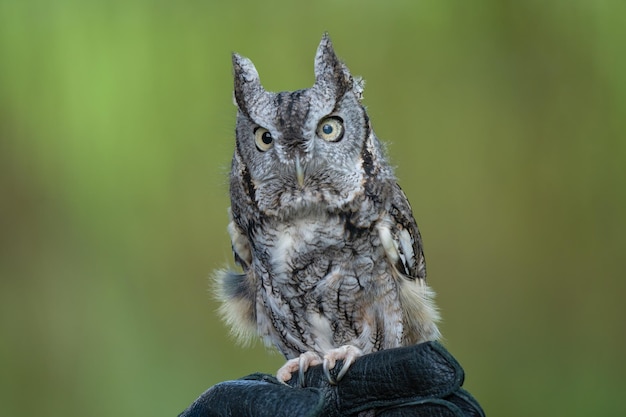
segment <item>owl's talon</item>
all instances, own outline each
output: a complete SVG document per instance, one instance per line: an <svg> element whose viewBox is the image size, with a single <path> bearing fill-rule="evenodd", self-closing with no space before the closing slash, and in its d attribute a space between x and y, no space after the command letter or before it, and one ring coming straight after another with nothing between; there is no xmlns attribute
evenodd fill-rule
<svg viewBox="0 0 626 417"><path fill-rule="evenodd" d="M298 372L298 385L302 388L306 387L305 386L304 371L300 368Z"/></svg>
<svg viewBox="0 0 626 417"><path fill-rule="evenodd" d="M336 385L336 381L335 380L330 373L329 364L330 361L326 358L324 358L323 365L323 370L326 377L328 381L331 385ZM334 363L333 366L334 368Z"/></svg>
<svg viewBox="0 0 626 417"><path fill-rule="evenodd" d="M298 383L303 388L305 383L304 378L304 374L308 369L309 367L317 365L321 363L321 357L314 352L308 351L296 358L290 359L278 370L276 376L279 381L286 384L290 379L291 381L293 375L297 370L298 374Z"/></svg>
<svg viewBox="0 0 626 417"><path fill-rule="evenodd" d="M305 354L307 353L300 355L299 359L298 372L298 378L300 388L305 386L304 374L306 370L307 370L309 365L307 362ZM311 352L306 352L309 353Z"/></svg>
<svg viewBox="0 0 626 417"><path fill-rule="evenodd" d="M324 373L330 384L334 385L342 379L345 375L354 361L359 357L363 355L363 351L357 347L352 345L345 345L330 351L324 355L323 368ZM336 380L332 376L329 370L334 368L338 360L343 360L343 364L337 375Z"/></svg>

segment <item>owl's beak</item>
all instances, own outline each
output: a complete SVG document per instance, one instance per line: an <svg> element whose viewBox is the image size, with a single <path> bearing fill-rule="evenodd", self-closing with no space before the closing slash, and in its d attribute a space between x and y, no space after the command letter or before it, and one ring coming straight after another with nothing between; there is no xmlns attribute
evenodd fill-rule
<svg viewBox="0 0 626 417"><path fill-rule="evenodd" d="M295 163L296 178L298 183L301 188L304 186L304 166L301 164L299 156L296 156Z"/></svg>

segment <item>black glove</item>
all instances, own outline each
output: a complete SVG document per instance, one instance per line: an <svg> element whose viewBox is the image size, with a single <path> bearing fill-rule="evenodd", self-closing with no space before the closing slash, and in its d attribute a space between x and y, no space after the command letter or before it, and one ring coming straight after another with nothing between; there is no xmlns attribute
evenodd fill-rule
<svg viewBox="0 0 626 417"><path fill-rule="evenodd" d="M228 381L215 385L205 392L178 417L253 416L257 417L330 416L337 417L365 415L392 417L408 416L439 417L455 417L484 416L484 412L474 398L466 391L461 388L464 378L463 369L439 342L428 342L412 346L385 350L366 355L355 361L338 385L331 385L325 375L321 365L310 368L305 375L305 388L299 386L297 375L286 385L279 382L272 376L261 374L254 374L235 381ZM338 362L331 372L335 378L336 372L341 369L342 363Z"/></svg>

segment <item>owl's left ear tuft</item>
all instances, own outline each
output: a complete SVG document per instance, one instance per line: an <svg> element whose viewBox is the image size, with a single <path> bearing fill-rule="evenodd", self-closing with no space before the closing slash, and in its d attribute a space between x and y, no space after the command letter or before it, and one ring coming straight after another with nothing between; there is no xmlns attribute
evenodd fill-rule
<svg viewBox="0 0 626 417"><path fill-rule="evenodd" d="M236 53L233 53L232 56L233 68L236 81L239 80L243 82L250 82L259 81L259 76L257 71L254 65L251 60Z"/></svg>
<svg viewBox="0 0 626 417"><path fill-rule="evenodd" d="M315 68L316 84L326 89L334 90L334 94L336 98L343 96L347 91L353 87L353 79L347 67L339 60L334 51L332 43L327 33L325 33L318 47L315 59Z"/></svg>

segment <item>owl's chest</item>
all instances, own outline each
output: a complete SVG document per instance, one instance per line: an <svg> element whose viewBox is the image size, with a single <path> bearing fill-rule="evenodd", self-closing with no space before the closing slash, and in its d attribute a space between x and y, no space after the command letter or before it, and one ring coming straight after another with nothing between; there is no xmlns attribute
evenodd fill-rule
<svg viewBox="0 0 626 417"><path fill-rule="evenodd" d="M264 240L255 246L263 249L254 257L255 273L258 280L256 310L258 331L270 342L276 344L288 358L308 350L313 350L320 353L343 344L353 344L367 351L377 350L384 346L398 346L401 333L395 332L402 316L399 309L397 289L391 275L392 269L386 258L384 248L375 225L358 227L340 217L329 216L324 218L303 219L270 227L266 232L256 234ZM394 334L383 335L386 330Z"/></svg>
<svg viewBox="0 0 626 417"><path fill-rule="evenodd" d="M382 260L385 255L374 227L355 228L341 216L327 216L323 217L303 218L286 223L275 224L259 235L264 241L262 245L258 245L262 250L259 259L267 273L262 275L266 276L273 286L284 284L295 292L308 291L314 288L322 281L338 275L342 277L354 275L358 272L364 274L374 269L376 263Z"/></svg>

